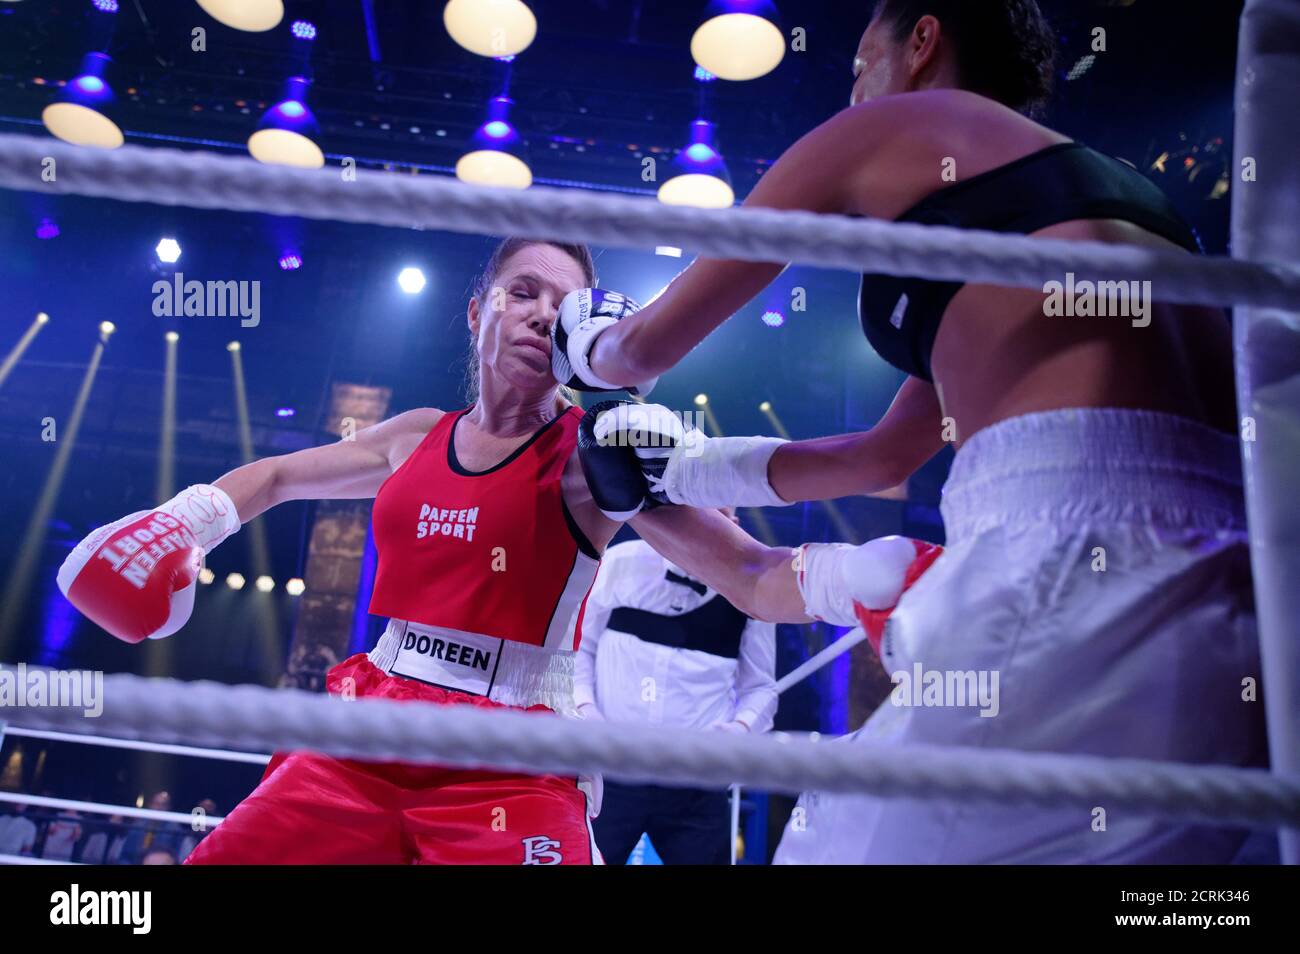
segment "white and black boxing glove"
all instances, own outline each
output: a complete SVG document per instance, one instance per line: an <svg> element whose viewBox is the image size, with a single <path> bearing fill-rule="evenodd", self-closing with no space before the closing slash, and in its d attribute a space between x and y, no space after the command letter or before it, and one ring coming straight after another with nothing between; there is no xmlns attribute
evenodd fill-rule
<svg viewBox="0 0 1300 954"><path fill-rule="evenodd" d="M646 481L636 449L636 442L652 439L650 429L654 416L644 412L659 405L644 405L629 401L609 400L597 404L586 411L580 423L577 440L579 460L594 500L601 511L612 520L624 522L643 510L657 506L658 502L648 496Z"/></svg>
<svg viewBox="0 0 1300 954"><path fill-rule="evenodd" d="M594 439L602 444L626 448L634 453L645 479L647 498L661 504L678 504L704 508L732 506L765 507L789 505L772 488L768 479L768 465L773 454L786 441L764 437L739 437L709 438L700 429L687 425L680 414L660 404L606 401L591 428Z"/></svg>
<svg viewBox="0 0 1300 954"><path fill-rule="evenodd" d="M763 437L709 438L696 427L686 425L681 415L662 405L624 401L608 401L591 408L584 419L589 442L621 470L634 461L644 481L643 504L678 504L704 508L731 506L763 507L788 505L770 486L767 474L770 457L786 441ZM621 504L630 501L633 493L632 478L623 474L619 482L627 488Z"/></svg>
<svg viewBox="0 0 1300 954"><path fill-rule="evenodd" d="M684 426L681 416L663 405L625 401L604 402L593 424L593 436L601 445L622 448L629 457L635 461L643 476L646 486L645 493L652 500L661 504L680 503L663 492L662 476L671 454L689 451L703 434L698 430Z"/></svg>
<svg viewBox="0 0 1300 954"><path fill-rule="evenodd" d="M95 530L68 555L56 576L59 589L78 610L114 636L129 643L169 636L181 628L191 615L198 575L205 555L241 526L235 505L224 491L211 485L194 485L152 510L138 512Z"/></svg>
<svg viewBox="0 0 1300 954"><path fill-rule="evenodd" d="M551 357L553 375L560 384L584 392L626 391L643 396L649 394L657 382L657 378L626 387L600 379L590 367L589 354L597 336L620 320L636 313L642 307L628 296L608 290L587 288L569 293L561 302L558 316L551 329L552 345Z"/></svg>
<svg viewBox="0 0 1300 954"><path fill-rule="evenodd" d="M663 410L652 429L663 438L637 448L650 497L658 502L709 508L732 506L753 507L779 507L789 505L772 488L767 474L772 454L787 441L762 436L710 438L697 428L684 426L678 415L658 405L646 405Z"/></svg>

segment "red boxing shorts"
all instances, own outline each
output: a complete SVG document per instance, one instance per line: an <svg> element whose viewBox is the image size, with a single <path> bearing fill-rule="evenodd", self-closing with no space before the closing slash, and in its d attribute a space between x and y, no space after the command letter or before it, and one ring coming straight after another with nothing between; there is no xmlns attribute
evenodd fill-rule
<svg viewBox="0 0 1300 954"><path fill-rule="evenodd" d="M602 863L588 824L587 797L574 777L538 776L391 762L364 762L308 752L276 753L259 784L192 852L185 864L464 864L537 865ZM328 675L328 691L339 695L345 685L358 696L435 704L508 708L488 699L385 674L360 653L333 668ZM540 704L527 711L550 712Z"/></svg>

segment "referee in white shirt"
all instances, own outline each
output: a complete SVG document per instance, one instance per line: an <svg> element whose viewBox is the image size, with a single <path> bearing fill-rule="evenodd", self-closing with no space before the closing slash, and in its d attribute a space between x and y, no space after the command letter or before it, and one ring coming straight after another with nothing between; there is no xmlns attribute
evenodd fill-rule
<svg viewBox="0 0 1300 954"><path fill-rule="evenodd" d="M775 625L747 618L714 590L689 577L639 539L608 548L587 603L575 673L575 701L581 715L606 721L740 732L766 732L771 728L779 697L775 689ZM665 864L726 864L730 858L728 792L622 784L606 780L602 810L592 824L601 853L609 864L624 864L644 831ZM738 524L733 507L721 511Z"/></svg>

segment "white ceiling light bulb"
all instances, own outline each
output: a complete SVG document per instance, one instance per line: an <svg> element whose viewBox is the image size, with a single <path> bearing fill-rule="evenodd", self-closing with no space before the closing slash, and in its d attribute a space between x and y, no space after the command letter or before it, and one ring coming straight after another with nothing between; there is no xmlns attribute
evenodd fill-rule
<svg viewBox="0 0 1300 954"><path fill-rule="evenodd" d="M495 58L519 54L533 42L537 31L537 20L530 8L520 0L450 0L444 9L443 18L445 26L454 41L467 50L481 56Z"/></svg>
<svg viewBox="0 0 1300 954"><path fill-rule="evenodd" d="M272 29L280 23L284 15L284 5L282 0L197 0L199 6L212 17L221 23L232 28L249 32L264 32Z"/></svg>

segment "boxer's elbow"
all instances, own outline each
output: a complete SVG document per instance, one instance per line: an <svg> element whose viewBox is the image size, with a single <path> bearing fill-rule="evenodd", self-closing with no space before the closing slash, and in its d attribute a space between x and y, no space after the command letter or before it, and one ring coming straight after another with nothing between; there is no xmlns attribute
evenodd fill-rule
<svg viewBox="0 0 1300 954"><path fill-rule="evenodd" d="M245 523L281 502L282 485L276 456L257 460L234 469L213 482L229 495L236 506L241 522Z"/></svg>
<svg viewBox="0 0 1300 954"><path fill-rule="evenodd" d="M248 466L258 468L261 490L261 502L265 511L292 498L280 457L274 456L254 461Z"/></svg>

